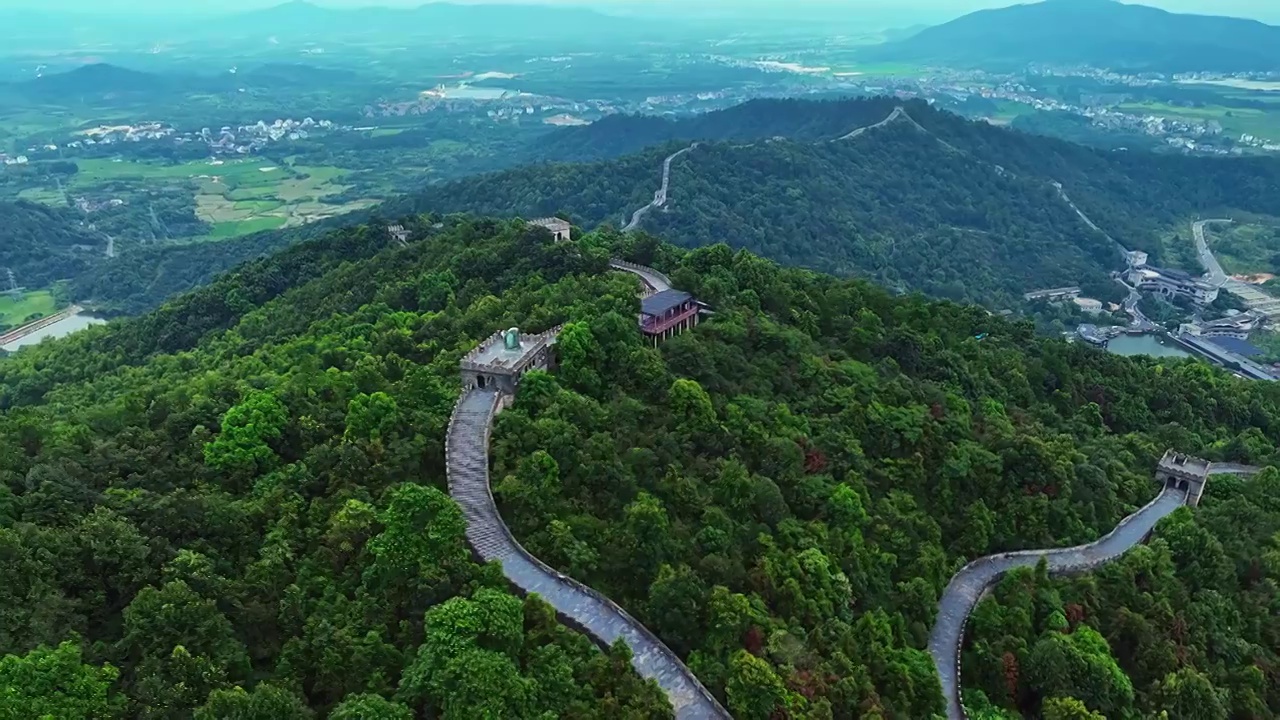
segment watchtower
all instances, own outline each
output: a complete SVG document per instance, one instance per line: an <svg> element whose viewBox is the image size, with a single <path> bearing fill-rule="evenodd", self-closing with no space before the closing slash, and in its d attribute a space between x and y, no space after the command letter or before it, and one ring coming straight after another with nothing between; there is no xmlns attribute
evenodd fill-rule
<svg viewBox="0 0 1280 720"><path fill-rule="evenodd" d="M1156 479L1169 487L1186 492L1186 505L1197 506L1203 494L1209 473L1210 462L1168 449L1156 469Z"/></svg>
<svg viewBox="0 0 1280 720"><path fill-rule="evenodd" d="M552 349L560 330L559 326L541 334L523 334L515 327L496 333L484 341L461 360L462 381L464 388L495 388L502 394L513 396L522 376L532 370L553 370L555 361Z"/></svg>
<svg viewBox="0 0 1280 720"><path fill-rule="evenodd" d="M572 225L568 222L562 219L554 217L550 217L529 221L529 225L534 225L542 227L546 229L554 235L556 242L563 242L571 240Z"/></svg>

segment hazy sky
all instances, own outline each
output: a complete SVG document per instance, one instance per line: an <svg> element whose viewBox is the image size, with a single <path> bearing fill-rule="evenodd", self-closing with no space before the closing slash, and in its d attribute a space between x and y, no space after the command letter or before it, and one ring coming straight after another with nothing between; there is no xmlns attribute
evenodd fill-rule
<svg viewBox="0 0 1280 720"><path fill-rule="evenodd" d="M1017 0L644 0L502 0L532 4L555 4L592 7L602 10L628 10L639 7L651 10L669 8L673 12L734 10L736 14L750 14L754 11L782 11L803 6L810 13L828 10L846 17L859 11L871 11L880 17L901 12L904 19L928 16L937 19L957 16L976 9L1013 4ZM278 4L282 0L219 0L215 2L189 2L170 0L0 0L5 6L46 10L82 10L95 13L133 10L169 14L182 12L232 11L260 8ZM1142 3L1180 12L1197 12L1209 14L1227 14L1280 23L1280 3L1275 0L1146 0ZM394 6L414 6L422 4L423 0L315 0L317 4L352 7L375 5ZM469 3L475 0L455 0Z"/></svg>

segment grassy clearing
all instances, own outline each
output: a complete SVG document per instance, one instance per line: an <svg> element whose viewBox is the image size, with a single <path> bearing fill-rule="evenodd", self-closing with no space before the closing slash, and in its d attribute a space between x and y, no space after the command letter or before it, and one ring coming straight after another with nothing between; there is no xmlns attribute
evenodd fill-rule
<svg viewBox="0 0 1280 720"><path fill-rule="evenodd" d="M37 188L28 188L18 192L18 198L32 202L58 207L64 207L67 205L64 193L60 192L55 189Z"/></svg>
<svg viewBox="0 0 1280 720"><path fill-rule="evenodd" d="M51 292L47 291L33 291L25 293L18 298L8 295L0 295L0 326L17 327L22 325L34 316L48 316L58 311L59 307Z"/></svg>
<svg viewBox="0 0 1280 720"><path fill-rule="evenodd" d="M228 239L261 231L275 229L285 226L287 218L271 216L224 222L214 223L210 232L206 237L211 240L219 240Z"/></svg>

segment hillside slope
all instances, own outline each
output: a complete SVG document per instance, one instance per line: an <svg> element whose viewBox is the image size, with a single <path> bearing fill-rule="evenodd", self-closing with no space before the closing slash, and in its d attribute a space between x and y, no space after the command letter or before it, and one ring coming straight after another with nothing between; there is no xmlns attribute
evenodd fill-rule
<svg viewBox="0 0 1280 720"><path fill-rule="evenodd" d="M504 518L530 552L614 599L669 644L736 718L933 717L944 705L925 645L941 588L966 559L998 551L1090 541L1156 493L1149 472L1165 446L1261 465L1279 462L1280 402L1275 389L1186 361L1164 367L1033 336L1031 328L962 305L896 297L867 283L785 268L721 245L685 252L644 235L602 231L568 244L512 220L417 221L415 242L378 250L382 227L354 227L255 263L146 317L120 322L0 359L0 658L0 680L19 691L0 699L58 717L334 717L669 718L663 697L629 671L625 649L603 652L557 622L541 602L512 598L497 567L477 565L464 542L465 517L446 493L444 436L459 388L458 359L498 327L539 331L563 323L557 372L529 374L493 433L494 490ZM1041 701L1075 699L1121 718L1160 708L1181 685L1162 674L1194 672L1210 698L1263 716L1280 701L1256 669L1280 663L1272 619L1278 576L1268 539L1280 520L1273 472L1254 495L1225 480L1207 494L1236 513L1179 514L1177 530L1136 556L1130 574L1081 593L1075 608L1053 593L1000 592L1008 619L984 610L974 632L1005 629L997 641L1027 670L1012 682L988 647L975 647L973 680L997 703L1037 716ZM636 280L607 270L611 255L652 262L717 310L704 324L655 348L636 333ZM1047 644L1132 635L1135 644L1087 644L1088 673L1041 672L1021 636L1048 625ZM1126 623L1123 605L1234 621L1193 633L1181 622Z"/></svg>
<svg viewBox="0 0 1280 720"><path fill-rule="evenodd" d="M956 67L1021 67L1028 64L1081 65L1138 71L1181 72L1202 71L1236 72L1280 69L1280 28L1245 19L1172 13L1155 8L1109 0L1049 0L975 12L899 41L866 50L866 60L938 64Z"/></svg>
<svg viewBox="0 0 1280 720"><path fill-rule="evenodd" d="M20 284L31 288L42 287L54 281L71 278L81 273L93 263L102 259L105 248L105 238L82 227L75 212L24 201L12 202L0 201L0 269L11 269L16 275Z"/></svg>
<svg viewBox="0 0 1280 720"><path fill-rule="evenodd" d="M1280 213L1280 198L1266 189L1280 181L1280 162L1270 159L1219 160L1134 153L1108 153L968 121L915 102L896 108L882 100L814 104L796 100L744 108L734 122L719 123L719 127L791 127L802 140L704 143L673 160L668 204L644 217L645 227L685 247L723 241L784 262L838 273L866 275L890 286L997 304L1007 303L1026 290L1062 284L1108 285L1107 274L1120 266L1116 246L1080 219L1053 185L1061 181L1072 199L1118 242L1159 255L1161 233L1197 212L1236 207L1263 213ZM615 160L579 165L553 164L533 165L434 187L407 201L388 205L388 212L431 211L541 216L564 211L588 227L601 223L623 226L634 210L650 202L661 181L662 161L699 134L693 122L666 127L681 141ZM582 147L607 146L598 131L583 127L577 134ZM850 124L836 131L834 118L859 118L872 126L858 134ZM767 118L751 124L742 118L753 110L767 110Z"/></svg>

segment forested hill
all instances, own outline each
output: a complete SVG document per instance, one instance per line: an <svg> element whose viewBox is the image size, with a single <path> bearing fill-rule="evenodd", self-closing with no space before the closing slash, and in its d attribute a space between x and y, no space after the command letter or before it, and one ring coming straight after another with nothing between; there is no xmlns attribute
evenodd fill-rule
<svg viewBox="0 0 1280 720"><path fill-rule="evenodd" d="M1187 360L1156 366L1033 336L1031 325L991 317L979 308L892 295L870 283L787 269L720 244L686 253L646 235L599 231L559 245L544 231L513 221L420 218L408 248L387 244L382 226L344 229L254 264L155 312L0 358L0 686L0 717L389 718L667 718L665 697L631 673L624 649L603 652L557 622L540 601L513 598L497 568L475 565L463 539L464 517L446 493L443 442L463 354L498 327L539 331L565 322L556 374L531 373L493 433L495 494L517 537L539 557L611 596L673 648L737 719L934 716L943 704L925 645L940 590L966 560L1000 550L1066 545L1095 538L1156 493L1150 471L1165 447L1260 465L1280 463L1280 391ZM1280 708L1280 637L1273 631L1280 569L1280 476L1270 470L1252 481L1214 480L1199 511L1182 510L1130 564L1095 588L1011 583L981 615L972 697L999 706L985 717L1051 716L1040 707L1080 705L1111 717L1147 717L1204 695L1239 717L1264 717ZM611 255L652 263L717 310L700 327L654 348L637 334L635 278L607 271Z"/></svg>
<svg viewBox="0 0 1280 720"><path fill-rule="evenodd" d="M105 255L106 238L83 227L75 212L23 201L13 202L0 201L0 274L9 269L14 272L20 285L34 288L44 286L52 282L77 275ZM7 289L7 276L0 275L0 285Z"/></svg>
<svg viewBox="0 0 1280 720"><path fill-rule="evenodd" d="M662 160L691 139L737 136L740 140L705 143L674 160L668 207L645 217L645 227L681 245L694 246L723 241L787 263L843 274L859 274L892 286L1005 306L1026 290L1061 284L1108 285L1107 275L1120 265L1116 248L1075 214L1052 183L1061 182L1072 199L1118 242L1159 255L1162 234L1196 213L1235 208L1267 213L1280 211L1280 197L1270 191L1280 180L1280 163L1272 159L1211 159L1131 153L1109 153L966 120L917 102L907 103L894 121L853 138L831 141L892 116L895 105L884 100L829 102L782 101L750 104L732 114L664 126L663 138L681 140L615 160L580 165L538 164L434 187L404 203L391 203L388 212L463 211L531 217L566 212L584 225L624 224L634 210L649 202L660 183ZM584 128L562 138L577 138L583 148L610 148L605 131ZM774 137L786 127L796 133L796 140ZM616 142L629 146L635 135L621 133ZM838 118L858 118L837 131ZM753 132L768 139L743 142ZM615 128L641 122L619 120Z"/></svg>
<svg viewBox="0 0 1280 720"><path fill-rule="evenodd" d="M905 39L864 50L864 60L939 64L958 67L1020 68L1030 64L1085 66L1170 73L1206 71L1233 72L1280 70L1280 27L1240 18L1172 13L1161 9L1111 0L1047 0L975 12L939 26L929 28Z"/></svg>
<svg viewBox="0 0 1280 720"><path fill-rule="evenodd" d="M647 116L610 116L589 125L558 130L538 139L526 152L530 160L569 162L596 160L631 154L653 146L679 141L687 144L694 141L754 142L776 137L784 137L800 141L817 141L840 138L854 128L870 125L887 117L898 103L894 98L880 97L866 99L830 101L804 101L765 99L752 100L734 107L677 120Z"/></svg>
<svg viewBox="0 0 1280 720"><path fill-rule="evenodd" d="M1025 290L1061 284L1082 284L1101 297L1119 289L1106 275L1119 267L1119 254L1074 214L1052 184L1060 181L1071 199L1108 234L1129 247L1147 250L1159 264L1167 235L1197 214L1208 216L1240 210L1280 216L1280 160L1264 158L1211 158L1102 151L962 119L918 101L905 102L895 121L843 141L838 138L893 117L898 102L881 98L834 101L768 100L682 121L621 117L545 135L519 155L530 162L510 170L438 186L375 209L305 227L266 232L217 244L136 249L108 262L98 258L81 273L68 272L77 300L98 300L98 307L128 314L142 313L238 264L374 214L396 219L413 213L458 211L534 217L566 211L581 225L625 224L635 210L650 202L661 181L663 159L697 141L703 144L673 161L672 199L665 211L647 213L643 226L687 247L722 241L789 263L873 278L888 285L1009 308ZM604 158L588 164L547 163L550 157Z"/></svg>

